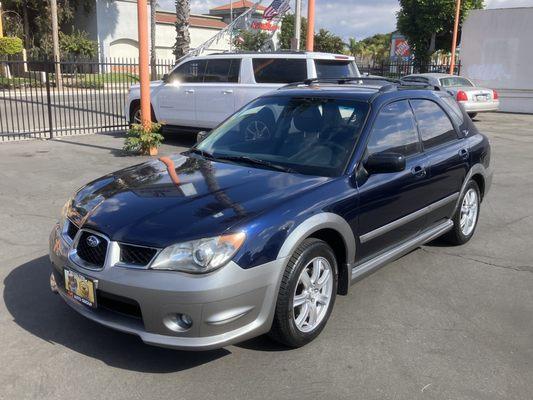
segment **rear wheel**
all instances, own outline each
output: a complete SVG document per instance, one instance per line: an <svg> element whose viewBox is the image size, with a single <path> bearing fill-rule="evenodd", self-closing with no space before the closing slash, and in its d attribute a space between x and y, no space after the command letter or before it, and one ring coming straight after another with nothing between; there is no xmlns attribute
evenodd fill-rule
<svg viewBox="0 0 533 400"><path fill-rule="evenodd" d="M454 226L452 230L447 233L443 238L452 245L460 245L469 241L475 232L479 216L480 202L480 191L476 181L470 180L465 188L464 193L460 200L459 206L453 217Z"/></svg>
<svg viewBox="0 0 533 400"><path fill-rule="evenodd" d="M276 305L275 315L270 335L275 340L290 347L300 347L308 343L318 336L326 324L333 308L336 296L338 281L338 269L336 259L330 246L322 240L310 238L304 241L293 254L284 272Z"/></svg>

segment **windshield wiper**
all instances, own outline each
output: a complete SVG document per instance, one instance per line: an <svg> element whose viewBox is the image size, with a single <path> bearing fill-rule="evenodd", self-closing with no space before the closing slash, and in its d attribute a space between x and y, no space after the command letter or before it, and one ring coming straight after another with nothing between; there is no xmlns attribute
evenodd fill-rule
<svg viewBox="0 0 533 400"><path fill-rule="evenodd" d="M198 154L207 159L212 160L216 160L217 158L212 154L203 150L196 148L192 148L187 152L190 153Z"/></svg>
<svg viewBox="0 0 533 400"><path fill-rule="evenodd" d="M291 173L295 173L296 171L294 169L280 165L272 163L271 162L246 156L232 156L227 155L223 156L217 156L217 160L222 160L238 162L243 162L249 164L266 167L270 169Z"/></svg>

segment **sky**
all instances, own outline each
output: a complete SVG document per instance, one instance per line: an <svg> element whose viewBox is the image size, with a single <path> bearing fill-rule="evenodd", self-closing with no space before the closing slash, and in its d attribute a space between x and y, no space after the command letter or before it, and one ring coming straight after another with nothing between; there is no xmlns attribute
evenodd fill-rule
<svg viewBox="0 0 533 400"><path fill-rule="evenodd" d="M395 30L396 24L396 13L399 8L398 0L315 0L316 8L316 29L325 28L347 40L350 36L360 40L378 33L387 33ZM485 0L485 8L499 8L529 6L533 6L533 0ZM231 0L191 0L191 13L208 13L208 9L223 4L228 4ZM174 10L174 0L158 0L161 8L167 10ZM306 14L306 0L303 1L302 13ZM263 0L262 5L269 5L272 0Z"/></svg>

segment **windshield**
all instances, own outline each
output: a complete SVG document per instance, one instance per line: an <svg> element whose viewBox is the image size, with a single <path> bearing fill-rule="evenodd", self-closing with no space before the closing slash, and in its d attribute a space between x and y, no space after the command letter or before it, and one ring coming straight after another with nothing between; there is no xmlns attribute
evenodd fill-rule
<svg viewBox="0 0 533 400"><path fill-rule="evenodd" d="M460 77L448 77L446 78L441 78L440 81L441 86L446 87L473 87L474 85L468 79Z"/></svg>
<svg viewBox="0 0 533 400"><path fill-rule="evenodd" d="M368 104L351 100L321 98L283 97L264 97L255 100L218 127L203 141L196 148L198 153L223 161L235 162L250 165L251 161L259 168L268 168L319 176L337 176L341 174L347 163L361 131L368 109Z"/></svg>
<svg viewBox="0 0 533 400"><path fill-rule="evenodd" d="M334 60L320 60L316 59L315 63L317 78L322 79L333 78L354 77L359 76L356 65L353 61L348 60L344 61Z"/></svg>

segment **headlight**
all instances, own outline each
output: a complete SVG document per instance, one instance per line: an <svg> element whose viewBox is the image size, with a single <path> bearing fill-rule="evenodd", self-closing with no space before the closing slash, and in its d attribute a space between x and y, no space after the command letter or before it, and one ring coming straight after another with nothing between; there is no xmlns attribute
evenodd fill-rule
<svg viewBox="0 0 533 400"><path fill-rule="evenodd" d="M235 254L245 241L245 234L241 231L240 233L221 236L176 244L165 248L158 256L150 268L160 270L171 270L194 273L205 273L219 268L228 262Z"/></svg>

